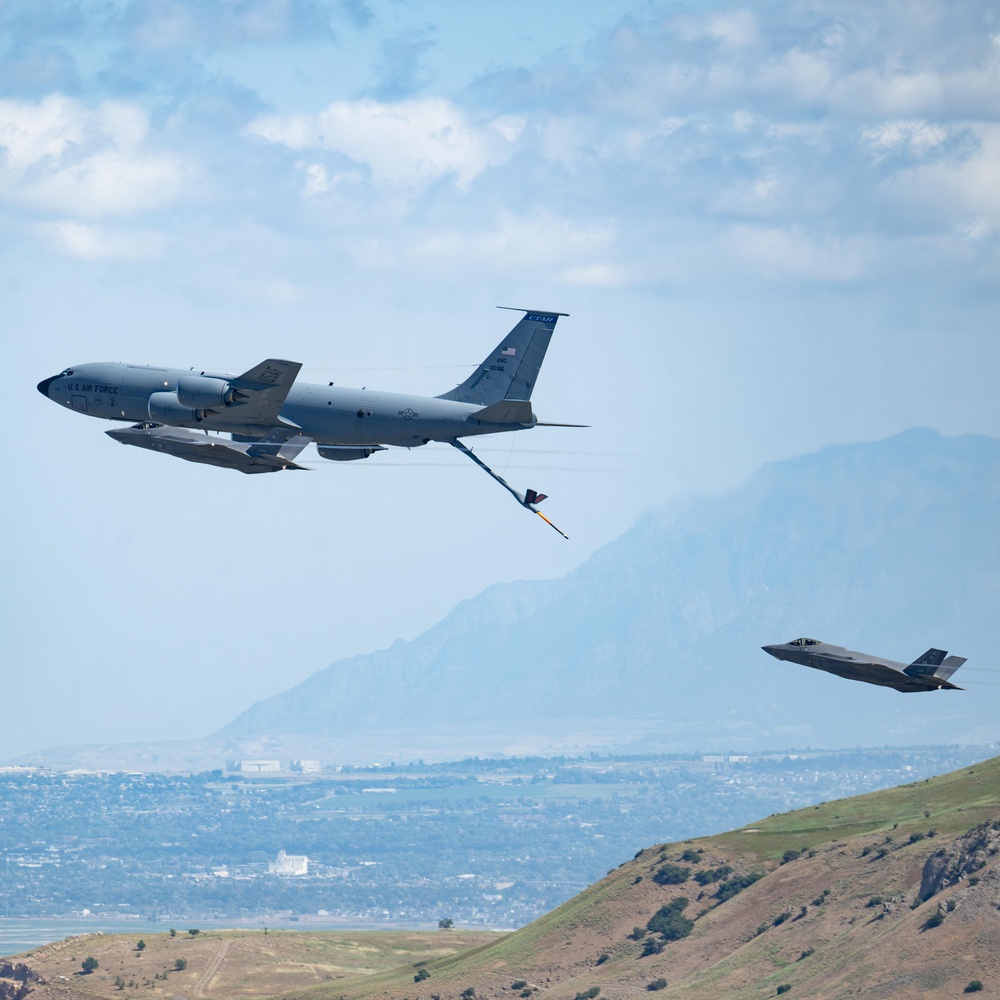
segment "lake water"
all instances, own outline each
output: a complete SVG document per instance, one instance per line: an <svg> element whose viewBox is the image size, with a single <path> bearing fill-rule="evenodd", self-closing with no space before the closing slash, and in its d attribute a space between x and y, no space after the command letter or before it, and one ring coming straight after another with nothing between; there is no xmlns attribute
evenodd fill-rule
<svg viewBox="0 0 1000 1000"><path fill-rule="evenodd" d="M314 930L342 930L427 929L433 925L402 922L397 924L365 923L334 918L311 918L301 921L278 918L245 918L240 921L205 921L201 922L167 921L80 919L75 920L45 919L17 919L0 917L0 957L15 955L73 935L95 933L140 935L145 934L166 933L174 926L180 934L186 934L190 926L205 930L231 928L270 927L275 929Z"/></svg>
<svg viewBox="0 0 1000 1000"><path fill-rule="evenodd" d="M0 918L0 956L14 955L73 935L94 933L99 931L110 934L129 933L162 933L169 930L169 925L161 922L155 923L144 921L64 920L29 919L25 920Z"/></svg>

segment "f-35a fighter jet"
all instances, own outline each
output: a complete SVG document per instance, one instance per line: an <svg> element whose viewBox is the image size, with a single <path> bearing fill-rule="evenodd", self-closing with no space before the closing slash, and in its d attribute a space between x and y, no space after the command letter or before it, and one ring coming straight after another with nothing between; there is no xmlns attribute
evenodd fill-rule
<svg viewBox="0 0 1000 1000"><path fill-rule="evenodd" d="M808 638L799 638L787 643L763 646L763 650L779 660L787 660L837 675L849 679L892 688L902 692L912 692L942 689L964 690L949 682L950 676L966 662L966 658L947 655L947 651L931 648L909 665Z"/></svg>
<svg viewBox="0 0 1000 1000"><path fill-rule="evenodd" d="M335 461L361 460L390 446L413 448L435 441L445 442L459 450L490 475L524 506L562 534L536 507L546 495L530 489L521 494L484 463L459 439L544 426L583 426L541 423L533 412L530 397L558 318L568 314L533 310L515 310L526 313L469 378L441 396L427 397L296 382L301 363L272 358L241 374L107 362L78 364L40 382L36 388L47 398L80 414L131 424L105 432L119 442L249 474L301 469L294 459L312 442L321 457Z"/></svg>

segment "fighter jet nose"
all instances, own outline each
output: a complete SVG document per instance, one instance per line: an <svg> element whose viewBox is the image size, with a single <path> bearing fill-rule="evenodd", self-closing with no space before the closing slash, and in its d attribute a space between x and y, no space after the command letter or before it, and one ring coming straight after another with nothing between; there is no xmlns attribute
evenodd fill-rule
<svg viewBox="0 0 1000 1000"><path fill-rule="evenodd" d="M49 397L49 388L51 384L58 376L53 376L38 382L37 388L40 393L47 398Z"/></svg>
<svg viewBox="0 0 1000 1000"><path fill-rule="evenodd" d="M763 651L773 656L777 655L778 646L773 645L766 645L761 647Z"/></svg>

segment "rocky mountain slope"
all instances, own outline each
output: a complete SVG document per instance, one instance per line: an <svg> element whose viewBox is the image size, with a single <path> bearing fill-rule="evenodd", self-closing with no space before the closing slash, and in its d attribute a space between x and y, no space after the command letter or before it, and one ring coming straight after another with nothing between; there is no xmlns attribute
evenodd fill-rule
<svg viewBox="0 0 1000 1000"><path fill-rule="evenodd" d="M216 735L239 740L295 733L347 740L376 730L388 739L402 732L414 754L449 731L476 735L484 752L495 753L540 733L563 735L571 746L607 748L714 749L992 740L1000 702L1000 687L978 670L992 667L1000 593L1000 441L969 435L950 439L918 428L883 441L826 448L818 453L766 466L737 491L648 516L560 581L499 584L455 608L442 622L412 642L397 641L389 649L336 662L290 690L255 705ZM805 634L909 662L933 644L970 658L955 680L975 693L945 692L905 696L771 660L758 647Z"/></svg>

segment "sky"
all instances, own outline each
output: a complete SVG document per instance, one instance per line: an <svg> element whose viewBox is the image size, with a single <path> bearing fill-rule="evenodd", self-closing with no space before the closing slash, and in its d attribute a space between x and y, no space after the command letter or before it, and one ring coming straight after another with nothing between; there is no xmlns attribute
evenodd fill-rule
<svg viewBox="0 0 1000 1000"><path fill-rule="evenodd" d="M525 0L463 4L441 0L78 0L55 4L0 1L0 326L6 358L4 705L0 760L58 744L199 738L339 658L413 637L495 581L561 577L651 508L735 486L762 463L919 426L1000 436L996 381L1000 357L1000 11L990 2L779 0L760 4L636 2ZM245 371L268 356L302 361L301 379L436 395L465 378L517 319L496 305L563 311L532 400L540 420L591 424L589 429L539 428L476 446L515 485L547 492L546 514L571 537L564 541L445 444L344 465L306 453L311 472L249 477L120 446L102 433L110 424L61 409L34 391L38 380L89 360Z"/></svg>

